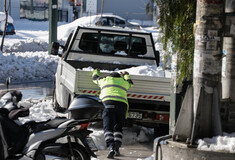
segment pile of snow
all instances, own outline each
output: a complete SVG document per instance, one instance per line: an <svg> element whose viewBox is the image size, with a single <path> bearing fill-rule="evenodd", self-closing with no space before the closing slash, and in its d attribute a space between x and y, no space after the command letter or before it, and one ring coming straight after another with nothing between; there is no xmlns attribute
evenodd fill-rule
<svg viewBox="0 0 235 160"><path fill-rule="evenodd" d="M4 12L0 12L0 24L2 20L3 22L4 20L4 24L6 19L6 14ZM8 20L7 18L8 23L13 23L14 22L12 17L9 15L8 16Z"/></svg>
<svg viewBox="0 0 235 160"><path fill-rule="evenodd" d="M78 26L91 26L95 25L95 22L100 18L96 16L88 16L86 17L82 17L68 24L66 24L58 26L58 39L62 39L62 40L66 41L67 37L68 37L72 30Z"/></svg>
<svg viewBox="0 0 235 160"><path fill-rule="evenodd" d="M55 56L48 55L48 53L46 52L34 52L32 55L32 52L15 52L11 53L0 53L0 75L1 79L0 79L3 83L5 81L7 77L11 77L13 81L20 81L18 82L27 81L50 80L54 80L53 79L57 66L57 64L59 57Z"/></svg>
<svg viewBox="0 0 235 160"><path fill-rule="evenodd" d="M24 123L30 121L34 121L38 122L45 121L50 119L54 119L57 115L58 116L56 112L53 110L52 103L53 105L52 100L46 99L34 99L30 98L19 102L19 106L23 106L29 108L30 114L28 117L19 118L22 123ZM64 115L65 117L67 116L65 115Z"/></svg>
<svg viewBox="0 0 235 160"><path fill-rule="evenodd" d="M147 76L156 77L165 77L165 71L163 71L162 67L158 67L155 65L145 65L143 66L131 67L131 68L119 70L118 68L115 70L114 71L120 73L125 71L129 73L131 75ZM91 67L86 67L88 68L84 68L81 70L86 71L92 71L95 69ZM100 72L106 73L110 73L113 71L106 70L100 70Z"/></svg>
<svg viewBox="0 0 235 160"><path fill-rule="evenodd" d="M3 51L9 53L16 52L29 52L44 51L44 52L48 51L48 43L44 41L40 40L31 39L27 39L25 40L21 40L17 42L12 45L9 45L4 48L5 50Z"/></svg>
<svg viewBox="0 0 235 160"><path fill-rule="evenodd" d="M217 151L222 152L235 153L235 133L229 133L231 134L225 133L223 133L223 136L217 136L210 138L206 138L198 140L198 150L211 151Z"/></svg>

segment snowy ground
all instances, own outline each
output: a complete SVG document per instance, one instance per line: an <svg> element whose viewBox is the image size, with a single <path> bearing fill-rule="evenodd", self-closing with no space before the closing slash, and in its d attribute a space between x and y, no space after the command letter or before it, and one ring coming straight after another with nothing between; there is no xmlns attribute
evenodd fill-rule
<svg viewBox="0 0 235 160"><path fill-rule="evenodd" d="M0 83L3 83L8 76L12 77L13 82L37 81L40 80L52 80L57 67L58 57L56 56L48 55L47 49L48 45L48 38L49 22L38 22L26 20L13 21L16 29L16 35L7 35L5 40L3 53L0 51ZM33 120L40 121L55 117L56 113L52 109L52 101L47 99L27 99L22 103L30 108L31 115L25 120ZM205 150L224 151L234 153L235 151L235 141L234 134L228 134L224 133L224 136L220 137L206 138L202 140L199 140L199 145L198 149ZM124 137L124 144L132 144L144 141L144 142L148 141L152 131L145 128L132 129L125 130ZM154 66L146 66L128 70L130 74L133 72L140 74L154 76L165 76L165 74L161 67L157 68ZM103 131L101 130L94 130L93 137L99 149L105 149ZM144 30L152 32L156 45L156 49L161 51L161 55L163 54L162 50L162 46L160 43L160 39L161 35L158 31L151 28L150 28ZM66 37L59 32L57 37L60 37L59 41L62 42ZM62 23L58 24L59 28L67 26Z"/></svg>

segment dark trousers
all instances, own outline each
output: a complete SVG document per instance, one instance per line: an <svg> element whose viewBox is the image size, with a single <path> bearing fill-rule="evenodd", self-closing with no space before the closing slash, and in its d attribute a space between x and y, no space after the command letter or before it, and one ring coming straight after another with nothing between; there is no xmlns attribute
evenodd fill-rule
<svg viewBox="0 0 235 160"><path fill-rule="evenodd" d="M118 148L121 146L122 142L122 132L123 122L125 121L125 117L127 108L127 104L122 102L114 101L106 101L105 103L104 101L105 107L105 108L103 112L103 126L106 145L109 148L114 148L112 149Z"/></svg>

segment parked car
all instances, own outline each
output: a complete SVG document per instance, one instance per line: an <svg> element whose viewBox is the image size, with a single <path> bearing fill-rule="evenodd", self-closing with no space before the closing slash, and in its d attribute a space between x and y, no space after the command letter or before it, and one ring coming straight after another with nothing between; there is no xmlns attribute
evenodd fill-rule
<svg viewBox="0 0 235 160"><path fill-rule="evenodd" d="M8 16L8 20L6 34L13 35L11 34L15 34L15 28L13 24L13 19L9 14ZM5 25L5 21L6 17L4 12L0 12L0 35L2 35L4 30Z"/></svg>
<svg viewBox="0 0 235 160"><path fill-rule="evenodd" d="M123 18L119 16L110 14L103 14L105 15L100 16L102 15L96 15L99 17L96 23L94 23L98 26L109 26L113 27L116 26L124 28L127 27L133 29L141 29L141 26L135 23L136 24L131 23L127 21Z"/></svg>
<svg viewBox="0 0 235 160"><path fill-rule="evenodd" d="M98 14L100 15L85 16L77 19L72 22L67 24L61 25L58 28L58 33L61 33L58 35L58 39L61 39L66 40L71 32L71 30L72 30L79 26L82 27L95 26L99 26L114 27L119 28L117 27L126 28L124 27L136 30L142 30L141 26L136 23L135 24L131 24L131 23L127 21L123 18L119 16L111 14ZM105 21L105 18L108 22L109 20L109 23L104 23ZM102 21L103 23L100 23Z"/></svg>

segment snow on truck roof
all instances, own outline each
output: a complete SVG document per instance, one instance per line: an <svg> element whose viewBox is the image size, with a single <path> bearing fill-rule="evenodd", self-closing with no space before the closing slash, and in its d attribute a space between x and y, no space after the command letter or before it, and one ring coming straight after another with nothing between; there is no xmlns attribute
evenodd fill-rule
<svg viewBox="0 0 235 160"><path fill-rule="evenodd" d="M5 20L6 18L6 16L4 12L0 12L0 22ZM13 23L13 19L9 14L8 17L8 23Z"/></svg>

